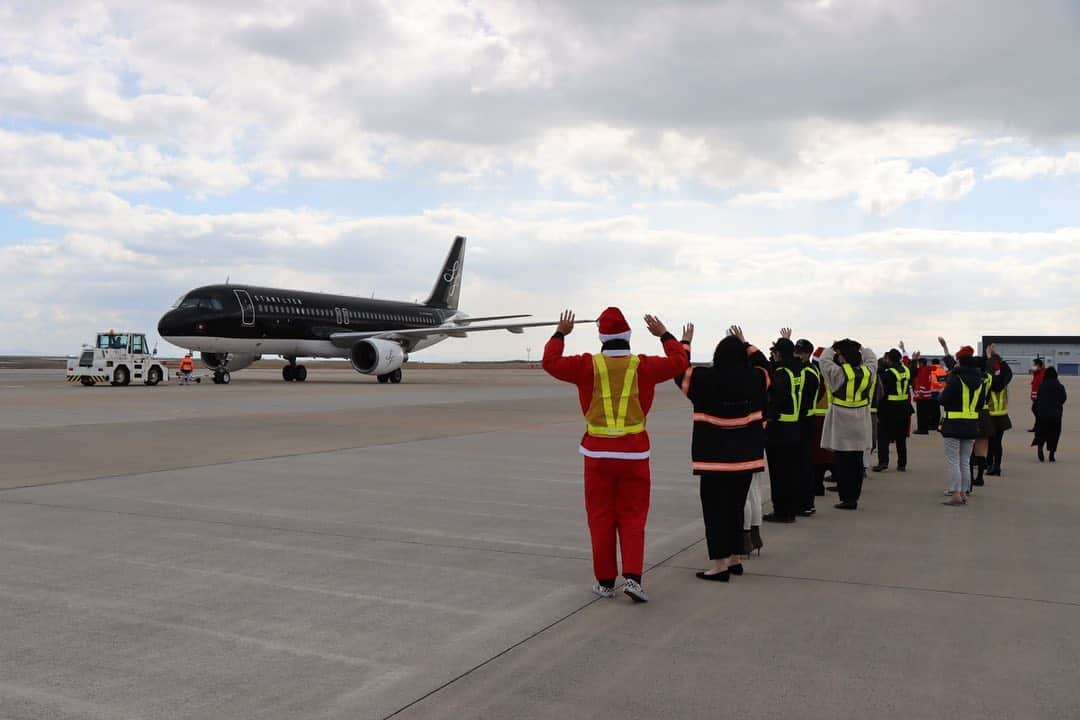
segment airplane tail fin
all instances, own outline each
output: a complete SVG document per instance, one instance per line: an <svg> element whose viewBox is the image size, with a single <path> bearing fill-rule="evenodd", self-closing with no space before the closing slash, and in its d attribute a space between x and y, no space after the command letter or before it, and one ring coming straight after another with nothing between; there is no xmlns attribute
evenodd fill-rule
<svg viewBox="0 0 1080 720"><path fill-rule="evenodd" d="M429 307L443 309L457 309L459 301L461 280L464 262L465 238L459 235L455 239L431 294L425 304Z"/></svg>

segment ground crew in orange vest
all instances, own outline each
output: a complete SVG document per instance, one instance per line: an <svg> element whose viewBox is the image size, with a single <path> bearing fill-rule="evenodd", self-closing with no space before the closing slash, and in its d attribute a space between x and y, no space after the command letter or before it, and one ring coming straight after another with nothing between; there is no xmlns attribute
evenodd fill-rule
<svg viewBox="0 0 1080 720"><path fill-rule="evenodd" d="M689 354L658 318L646 314L645 321L650 332L661 339L666 357L630 354L630 326L618 308L607 308L598 319L601 353L564 356L565 336L572 332L575 320L572 311L563 312L555 335L546 344L541 366L556 379L577 385L581 408L586 418L586 430L579 447L584 459L584 484L585 502L592 545L595 582L592 591L600 597L613 598L618 575L617 544L621 550L624 591L635 602L649 601L642 587L644 556L644 534L650 499L650 444L645 419L652 406L656 385L682 374L689 366Z"/></svg>
<svg viewBox="0 0 1080 720"><path fill-rule="evenodd" d="M190 384L191 377L194 369L194 364L190 353L186 353L180 362L179 367L181 375L181 384L185 385Z"/></svg>
<svg viewBox="0 0 1080 720"><path fill-rule="evenodd" d="M935 358L931 360L931 377L930 394L933 405L933 411L931 417L931 427L936 430L941 422L941 410L939 402L940 393L944 390L949 373L948 368L941 364L939 359Z"/></svg>

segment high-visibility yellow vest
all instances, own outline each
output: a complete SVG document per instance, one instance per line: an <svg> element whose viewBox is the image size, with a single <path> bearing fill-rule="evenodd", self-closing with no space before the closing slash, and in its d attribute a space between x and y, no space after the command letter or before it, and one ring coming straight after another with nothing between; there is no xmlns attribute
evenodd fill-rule
<svg viewBox="0 0 1080 720"><path fill-rule="evenodd" d="M989 409L990 397L993 378L992 374L988 373L984 376L982 398L983 400L982 409L987 410Z"/></svg>
<svg viewBox="0 0 1080 720"><path fill-rule="evenodd" d="M588 435L599 437L620 437L645 432L645 416L640 403L636 373L641 359L635 355L619 358L597 354L593 356L594 372L594 387L592 399L586 418ZM617 398L612 392L613 384L622 388Z"/></svg>
<svg viewBox="0 0 1080 720"><path fill-rule="evenodd" d="M894 368L887 368L896 378L896 393L892 395L888 395L885 399L889 401L896 401L901 402L909 400L909 390L911 376L910 371L906 366L900 369Z"/></svg>
<svg viewBox="0 0 1080 720"><path fill-rule="evenodd" d="M812 365L808 365L802 369L802 378L803 382L802 393L800 396L800 410L806 400L805 396L806 380L807 374L811 374L817 379L818 383L817 392L813 400L813 404L807 411L807 416L826 416L829 403L829 393L823 388L821 375L818 369Z"/></svg>
<svg viewBox="0 0 1080 720"><path fill-rule="evenodd" d="M942 417L946 420L978 420L980 407L980 399L986 386L985 383L981 383L973 390L965 383L961 382L962 392L962 409L958 411L954 410L943 410Z"/></svg>
<svg viewBox="0 0 1080 720"><path fill-rule="evenodd" d="M854 408L867 407L870 403L871 380L872 372L863 364L858 367L859 379L856 378L856 369L849 364L840 365L845 373L845 381L837 390L832 393L832 403L841 407Z"/></svg>
<svg viewBox="0 0 1080 720"><path fill-rule="evenodd" d="M791 394L793 409L791 413L780 413L778 418L780 422L798 422L800 415L800 409L802 393L802 385L803 381L802 374L797 378L789 368L782 367L779 369L789 375Z"/></svg>
<svg viewBox="0 0 1080 720"><path fill-rule="evenodd" d="M1007 386L998 391L989 393L989 412L991 416L1003 416L1008 414L1008 395Z"/></svg>

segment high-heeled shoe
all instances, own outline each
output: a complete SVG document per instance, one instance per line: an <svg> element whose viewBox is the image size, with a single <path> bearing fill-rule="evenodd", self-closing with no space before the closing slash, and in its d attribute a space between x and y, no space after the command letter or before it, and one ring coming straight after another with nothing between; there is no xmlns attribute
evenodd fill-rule
<svg viewBox="0 0 1080 720"><path fill-rule="evenodd" d="M705 572L696 572L696 578L704 580L718 582L730 582L730 572L726 570L718 573L709 574Z"/></svg>
<svg viewBox="0 0 1080 720"><path fill-rule="evenodd" d="M1042 447L1037 448L1037 455L1039 462L1045 462L1045 457L1044 452Z"/></svg>
<svg viewBox="0 0 1080 720"><path fill-rule="evenodd" d="M753 550L757 550L759 557L761 554L761 550L763 547L763 542L760 530L760 526L751 526L750 533Z"/></svg>

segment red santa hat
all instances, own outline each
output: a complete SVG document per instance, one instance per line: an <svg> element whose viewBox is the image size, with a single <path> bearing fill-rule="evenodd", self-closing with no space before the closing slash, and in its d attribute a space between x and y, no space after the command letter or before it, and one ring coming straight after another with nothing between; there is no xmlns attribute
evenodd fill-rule
<svg viewBox="0 0 1080 720"><path fill-rule="evenodd" d="M966 357L974 356L974 348L968 345L967 345L960 348L956 353L956 358L959 359Z"/></svg>
<svg viewBox="0 0 1080 720"><path fill-rule="evenodd" d="M824 347L818 347L813 353L813 357L816 359L820 359L824 352Z"/></svg>
<svg viewBox="0 0 1080 720"><path fill-rule="evenodd" d="M624 340L629 341L631 336L631 330L623 314L619 308L613 307L609 307L602 312L599 317L598 322L599 337L602 343L614 340Z"/></svg>

